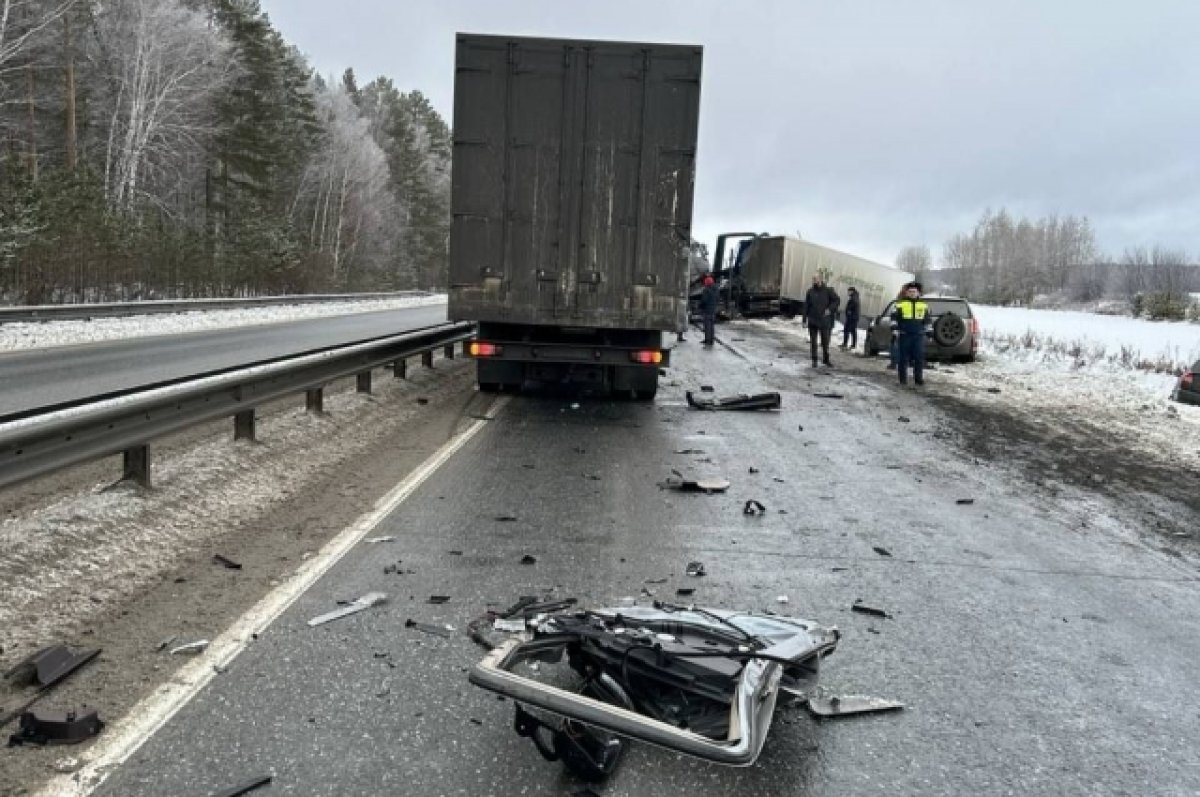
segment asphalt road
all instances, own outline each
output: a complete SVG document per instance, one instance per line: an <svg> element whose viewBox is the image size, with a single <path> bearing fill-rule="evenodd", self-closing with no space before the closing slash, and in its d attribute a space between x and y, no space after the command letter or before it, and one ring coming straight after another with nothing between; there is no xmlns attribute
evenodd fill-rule
<svg viewBox="0 0 1200 797"><path fill-rule="evenodd" d="M99 795L205 795L268 771L276 778L262 794L558 795L582 787L512 731L512 705L467 684L466 669L483 654L461 633L447 640L404 628L406 618L463 627L490 604L508 604L521 594L544 593L609 606L646 588L669 598L685 581L701 605L778 610L841 627L843 643L825 662L821 683L828 693L872 694L905 701L904 712L820 722L793 708L780 711L759 763L747 769L721 768L635 744L612 779L596 789L604 795L1189 794L1200 792L1199 714L1194 686L1200 676L1200 613L1195 566L1125 533L1100 496L1075 496L1052 502L1005 467L980 462L956 448L954 422L919 395L856 368L820 373L798 368L799 351L763 332L746 332L747 339L706 352L691 342L676 350L673 379L654 405L520 396L372 533L396 535L396 542L358 546L99 788ZM786 408L780 413L698 413L685 408L681 391L704 382L724 393L779 388ZM731 479L726 495L679 495L655 486L673 470ZM385 606L315 629L305 620L373 589L389 593ZM884 621L848 611L859 598L894 615ZM764 517L745 517L741 505L752 497L768 506ZM683 576L689 560L705 561L707 578ZM432 593L452 596L444 606L425 603ZM384 574L397 561L403 575Z"/></svg>
<svg viewBox="0 0 1200 797"><path fill-rule="evenodd" d="M447 321L444 304L301 320L290 322L34 350L0 354L0 420L19 413L169 381L201 373L233 368L314 349L431 326Z"/></svg>

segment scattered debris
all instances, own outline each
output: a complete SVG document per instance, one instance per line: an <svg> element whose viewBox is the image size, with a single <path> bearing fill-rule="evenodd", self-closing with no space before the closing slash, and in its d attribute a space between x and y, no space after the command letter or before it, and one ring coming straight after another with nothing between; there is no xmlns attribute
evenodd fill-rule
<svg viewBox="0 0 1200 797"><path fill-rule="evenodd" d="M775 410L781 407L782 402L780 393L774 392L750 395L746 394L716 398L698 398L689 391L684 394L688 404L692 409L705 410Z"/></svg>
<svg viewBox="0 0 1200 797"><path fill-rule="evenodd" d="M879 555L885 557L892 557L891 552L884 548L879 546L873 546L873 551Z"/></svg>
<svg viewBox="0 0 1200 797"><path fill-rule="evenodd" d="M847 567L832 567L830 572L842 572L847 571L850 569Z"/></svg>
<svg viewBox="0 0 1200 797"><path fill-rule="evenodd" d="M452 626L441 626L419 622L411 619L406 619L405 623L405 627L417 630L422 632L447 638L451 636L454 630Z"/></svg>
<svg viewBox="0 0 1200 797"><path fill-rule="evenodd" d="M62 774L68 774L77 771L82 764L81 760L75 757L65 757L56 760L52 765L52 769L56 772Z"/></svg>
<svg viewBox="0 0 1200 797"><path fill-rule="evenodd" d="M785 483L784 479L779 477L775 477L774 476L773 481L777 483Z"/></svg>
<svg viewBox="0 0 1200 797"><path fill-rule="evenodd" d="M671 489L681 492L721 493L726 491L730 486L731 482L721 479L708 479L692 480L681 478L677 479L669 479L659 484L661 488Z"/></svg>
<svg viewBox="0 0 1200 797"><path fill-rule="evenodd" d="M580 404L578 403L573 403L570 405L570 409L575 410L581 409L580 408Z"/></svg>
<svg viewBox="0 0 1200 797"><path fill-rule="evenodd" d="M228 569L237 570L241 570L242 566L241 563L236 562L218 553L213 555L213 562L221 565Z"/></svg>
<svg viewBox="0 0 1200 797"><path fill-rule="evenodd" d="M910 423L910 419L906 416L899 416L897 420L902 423Z"/></svg>
<svg viewBox="0 0 1200 797"><path fill-rule="evenodd" d="M669 580L665 578L648 579L644 579L644 583L649 584L660 584L665 583Z"/></svg>
<svg viewBox="0 0 1200 797"><path fill-rule="evenodd" d="M768 734L780 691L808 696L815 688L820 661L837 647L839 632L808 621L776 615L679 606L658 602L653 607L637 606L564 612L548 616L533 627L532 639L506 639L469 672L474 685L513 699L516 704L515 730L532 741L547 760L558 760L583 780L598 781L611 773L619 761L627 737L715 763L747 767L757 759ZM578 687L567 686L567 666L578 676ZM543 719L530 713L534 709L555 715L558 719Z"/></svg>
<svg viewBox="0 0 1200 797"><path fill-rule="evenodd" d="M493 623L493 628L498 631L509 633L518 633L526 630L526 622L523 618L515 619L496 617Z"/></svg>
<svg viewBox="0 0 1200 797"><path fill-rule="evenodd" d="M749 466L749 473L752 474L757 474L759 473L759 469L755 467L751 466L750 468Z"/></svg>
<svg viewBox="0 0 1200 797"><path fill-rule="evenodd" d="M1001 393L1001 388L997 387L987 387L987 392L995 394Z"/></svg>
<svg viewBox="0 0 1200 797"><path fill-rule="evenodd" d="M688 562L686 569L686 575L694 577L706 576L706 569L704 564L698 561Z"/></svg>
<svg viewBox="0 0 1200 797"><path fill-rule="evenodd" d="M9 737L9 747L27 744L45 745L50 744L77 744L97 735L106 724L98 718L96 709L90 709L81 713L76 711L39 713L34 711L27 711L21 714L18 732Z"/></svg>
<svg viewBox="0 0 1200 797"><path fill-rule="evenodd" d="M754 516L760 516L766 512L765 506L760 502L754 499L750 499L745 502L743 510L743 515Z"/></svg>
<svg viewBox="0 0 1200 797"><path fill-rule="evenodd" d="M446 595L431 595L426 602L429 604L438 605L446 603L450 600L450 596Z"/></svg>
<svg viewBox="0 0 1200 797"><path fill-rule="evenodd" d="M388 542L392 542L396 539L393 535L384 535L366 539L366 543L374 544Z"/></svg>
<svg viewBox="0 0 1200 797"><path fill-rule="evenodd" d="M844 395L839 393L814 393L813 396L818 398L835 399L844 399Z"/></svg>
<svg viewBox="0 0 1200 797"><path fill-rule="evenodd" d="M699 449L688 448L675 451L676 454L681 455L703 455L705 452Z"/></svg>
<svg viewBox="0 0 1200 797"><path fill-rule="evenodd" d="M158 652L162 652L171 645L179 638L177 634L166 638L159 642L155 649Z"/></svg>
<svg viewBox="0 0 1200 797"><path fill-rule="evenodd" d="M861 600L856 600L850 609L854 612L887 619L891 619L891 615L882 609L869 606L862 603Z"/></svg>
<svg viewBox="0 0 1200 797"><path fill-rule="evenodd" d="M897 710L904 708L904 704L894 701L872 697L852 695L848 696L835 696L827 698L811 697L806 703L807 708L815 715L824 718L856 714Z"/></svg>
<svg viewBox="0 0 1200 797"><path fill-rule="evenodd" d="M511 515L498 515L493 518L497 522L514 522L518 521L518 517Z"/></svg>
<svg viewBox="0 0 1200 797"><path fill-rule="evenodd" d="M695 588L687 587L682 587L677 589L675 594L678 596L685 597L693 595L695 591Z"/></svg>
<svg viewBox="0 0 1200 797"><path fill-rule="evenodd" d="M44 689L53 686L99 655L101 649L90 649L74 653L66 645L53 645L34 652L5 672L4 677L19 685L30 684L36 685Z"/></svg>
<svg viewBox="0 0 1200 797"><path fill-rule="evenodd" d="M213 797L239 797L257 789L272 782L273 775L263 775L251 779L232 788L213 795Z"/></svg>
<svg viewBox="0 0 1200 797"><path fill-rule="evenodd" d="M787 595L780 595L776 597L776 602L781 604L785 604L789 603L789 599Z"/></svg>
<svg viewBox="0 0 1200 797"><path fill-rule="evenodd" d="M311 619L306 623L311 627L313 627L360 612L366 609L386 601L386 594L381 592L370 592L353 601L349 605Z"/></svg>
<svg viewBox="0 0 1200 797"><path fill-rule="evenodd" d="M956 500L956 505L971 505L975 503L975 499L971 498L961 498Z"/></svg>
<svg viewBox="0 0 1200 797"><path fill-rule="evenodd" d="M802 432L804 431L804 427L801 425L798 426L798 431Z"/></svg>
<svg viewBox="0 0 1200 797"><path fill-rule="evenodd" d="M535 556L528 554L524 554L520 560L520 564L525 565L532 565L537 563L537 559Z"/></svg>
<svg viewBox="0 0 1200 797"><path fill-rule="evenodd" d="M170 650L170 655L175 655L186 654L190 655L197 654L204 651L209 645L210 641L206 639L201 639L195 641L183 644L175 647Z"/></svg>
<svg viewBox="0 0 1200 797"><path fill-rule="evenodd" d="M399 575L416 573L412 570L401 570L402 560L397 560L395 563L387 565L383 568L383 573L386 575Z"/></svg>
<svg viewBox="0 0 1200 797"><path fill-rule="evenodd" d="M463 551L459 550L451 550L446 553L451 556L463 556Z"/></svg>
<svg viewBox="0 0 1200 797"><path fill-rule="evenodd" d="M429 399L424 397L418 397L415 402L419 405L426 405L429 403Z"/></svg>
<svg viewBox="0 0 1200 797"><path fill-rule="evenodd" d="M714 387L710 385L700 385L700 392L714 392Z"/></svg>

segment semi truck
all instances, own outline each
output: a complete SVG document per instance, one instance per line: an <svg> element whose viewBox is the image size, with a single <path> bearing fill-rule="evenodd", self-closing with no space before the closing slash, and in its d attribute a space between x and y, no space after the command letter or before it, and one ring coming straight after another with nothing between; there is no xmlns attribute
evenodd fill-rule
<svg viewBox="0 0 1200 797"><path fill-rule="evenodd" d="M700 46L458 34L454 96L449 287L449 318L477 322L477 338L467 344L467 354L476 360L479 388L489 392L518 388L527 382L576 383L649 400L656 392L660 369L670 364L670 338L685 325L702 58Z"/></svg>
<svg viewBox="0 0 1200 797"><path fill-rule="evenodd" d="M848 287L857 287L860 297L862 322L879 314L904 284L914 279L913 274L889 266L793 237L746 233L728 233L718 237L716 262L721 263L729 239L737 240L732 261L721 274L730 311L745 315L764 315L778 313L791 317L803 313L804 298L814 275L820 275L825 283L834 287L845 302Z"/></svg>

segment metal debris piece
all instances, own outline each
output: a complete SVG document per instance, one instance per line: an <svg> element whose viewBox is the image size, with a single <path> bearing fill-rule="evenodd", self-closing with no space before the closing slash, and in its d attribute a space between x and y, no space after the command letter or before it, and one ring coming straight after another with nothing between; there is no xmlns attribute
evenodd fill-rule
<svg viewBox="0 0 1200 797"><path fill-rule="evenodd" d="M700 385L700 392L714 392L714 387L710 385Z"/></svg>
<svg viewBox="0 0 1200 797"><path fill-rule="evenodd" d="M243 565L226 557L218 553L213 555L213 562L221 565L228 569L237 570L241 570Z"/></svg>
<svg viewBox="0 0 1200 797"><path fill-rule="evenodd" d="M273 775L263 775L251 779L227 790L217 793L212 797L239 797L257 789L272 782Z"/></svg>
<svg viewBox="0 0 1200 797"><path fill-rule="evenodd" d="M910 423L910 419L906 416L899 416L897 420L902 423Z"/></svg>
<svg viewBox="0 0 1200 797"><path fill-rule="evenodd" d="M956 505L970 505L975 503L975 499L971 498L961 498L956 500Z"/></svg>
<svg viewBox="0 0 1200 797"><path fill-rule="evenodd" d="M205 650L210 643L208 639L201 639L175 647L170 650L170 655L185 654L197 654Z"/></svg>
<svg viewBox="0 0 1200 797"><path fill-rule="evenodd" d="M101 649L90 649L74 653L66 645L55 645L38 650L13 666L3 676L17 684L34 684L44 689L54 685L99 655Z"/></svg>
<svg viewBox="0 0 1200 797"><path fill-rule="evenodd" d="M743 515L754 516L760 516L766 512L765 506L761 502L751 499L746 501L743 510Z"/></svg>
<svg viewBox="0 0 1200 797"><path fill-rule="evenodd" d="M516 619L497 617L493 623L493 628L498 631L510 633L518 633L526 630L526 622L524 618Z"/></svg>
<svg viewBox="0 0 1200 797"><path fill-rule="evenodd" d="M685 597L693 595L695 591L695 588L687 587L682 587L677 589L675 594L678 596Z"/></svg>
<svg viewBox="0 0 1200 797"><path fill-rule="evenodd" d="M776 602L781 604L785 604L789 603L789 599L787 595L780 595L776 597Z"/></svg>
<svg viewBox="0 0 1200 797"><path fill-rule="evenodd" d="M844 399L844 395L839 393L814 393L813 396L818 398L837 399Z"/></svg>
<svg viewBox="0 0 1200 797"><path fill-rule="evenodd" d="M41 713L29 710L21 714L18 733L11 735L8 743L10 747L25 744L77 744L97 735L105 725L98 717L95 708L81 712L74 711Z"/></svg>
<svg viewBox="0 0 1200 797"><path fill-rule="evenodd" d="M511 515L504 514L506 515L498 515L493 518L497 522L514 522L518 521L518 517Z"/></svg>
<svg viewBox="0 0 1200 797"><path fill-rule="evenodd" d="M392 535L384 535L366 539L366 542L373 544L387 542L391 542L395 540L395 537Z"/></svg>
<svg viewBox="0 0 1200 797"><path fill-rule="evenodd" d="M905 705L896 701L866 696L850 695L846 696L834 696L827 698L812 697L806 702L806 706L814 715L825 718L873 712L889 711L903 709Z"/></svg>
<svg viewBox="0 0 1200 797"><path fill-rule="evenodd" d="M691 480L690 479L669 479L659 485L666 489L671 489L681 492L689 492L716 493L725 492L732 485L729 481L721 479L707 479Z"/></svg>
<svg viewBox="0 0 1200 797"><path fill-rule="evenodd" d="M313 627L360 612L366 609L386 601L386 594L381 592L370 592L355 600L346 606L316 617L309 620L307 624Z"/></svg>
<svg viewBox="0 0 1200 797"><path fill-rule="evenodd" d="M441 626L419 622L408 618L405 622L405 627L417 630L426 633L446 638L450 637L453 631L453 627Z"/></svg>
<svg viewBox="0 0 1200 797"><path fill-rule="evenodd" d="M862 603L860 599L852 605L851 610L854 612L887 619L892 617L885 610L869 606Z"/></svg>
<svg viewBox="0 0 1200 797"><path fill-rule="evenodd" d="M746 394L716 398L697 397L689 391L684 394L688 404L692 409L705 410L770 410L779 409L782 403L781 394L773 392L750 395Z"/></svg>
<svg viewBox="0 0 1200 797"><path fill-rule="evenodd" d="M157 652L161 652L170 646L178 639L178 635L172 635L159 642L155 649Z"/></svg>
<svg viewBox="0 0 1200 797"><path fill-rule="evenodd" d="M524 554L520 561L520 564L527 565L531 565L536 564L537 560L535 556L528 554Z"/></svg>
<svg viewBox="0 0 1200 797"><path fill-rule="evenodd" d="M693 562L689 562L686 567L686 575L694 577L706 576L706 572L705 565L701 562L695 561Z"/></svg>
<svg viewBox="0 0 1200 797"><path fill-rule="evenodd" d="M873 546L873 551L881 556L887 557L891 557L893 555L888 550L882 547L878 546Z"/></svg>
<svg viewBox="0 0 1200 797"><path fill-rule="evenodd" d="M427 603L437 605L443 604L449 601L451 597L447 595L432 595L428 598Z"/></svg>

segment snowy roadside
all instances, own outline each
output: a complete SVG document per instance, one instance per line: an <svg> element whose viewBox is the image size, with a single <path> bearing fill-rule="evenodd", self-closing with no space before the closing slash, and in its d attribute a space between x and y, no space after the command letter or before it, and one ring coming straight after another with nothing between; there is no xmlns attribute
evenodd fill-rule
<svg viewBox="0 0 1200 797"><path fill-rule="evenodd" d="M231 310L194 311L176 314L160 314L88 320L64 320L40 322L21 322L0 324L0 351L18 351L151 336L177 334L284 322L305 319L443 304L448 300L444 294L386 299L271 306Z"/></svg>

